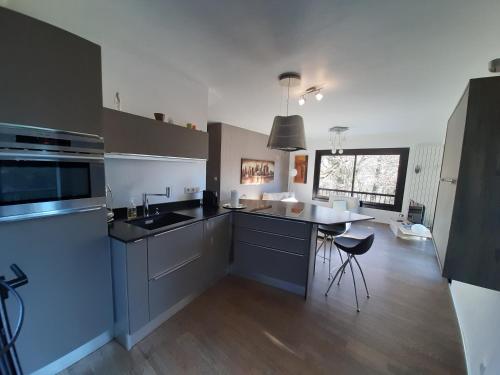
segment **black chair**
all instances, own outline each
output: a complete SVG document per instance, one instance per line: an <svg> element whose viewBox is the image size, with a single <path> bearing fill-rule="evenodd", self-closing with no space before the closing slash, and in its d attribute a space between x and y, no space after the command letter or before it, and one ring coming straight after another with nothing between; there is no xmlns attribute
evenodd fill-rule
<svg viewBox="0 0 500 375"><path fill-rule="evenodd" d="M327 249L327 242L330 240L329 254L328 259L329 265L328 276L328 280L330 280L331 274L331 258L332 248L334 241L336 237L344 235L350 227L350 223L344 224L322 225L318 225L318 232L323 235L323 240L320 245L316 249L315 255L318 256L320 249L324 246L323 256L319 255L323 260L324 264L327 258L326 253ZM337 249L339 256L341 260L341 265L344 261L341 252ZM314 264L314 274L315 272L315 262Z"/></svg>
<svg viewBox="0 0 500 375"><path fill-rule="evenodd" d="M340 274L337 286L339 285L347 264L349 265L353 279L357 310L359 312L360 310L358 301L354 271L351 260L354 260L360 270L363 280L368 298L370 297L364 275L356 256L366 253L372 246L374 239L374 234L372 233L362 238L346 237L346 236L335 238L334 242L338 249L344 251L347 255L347 260L340 266L332 280L325 294L326 297L336 279Z"/></svg>

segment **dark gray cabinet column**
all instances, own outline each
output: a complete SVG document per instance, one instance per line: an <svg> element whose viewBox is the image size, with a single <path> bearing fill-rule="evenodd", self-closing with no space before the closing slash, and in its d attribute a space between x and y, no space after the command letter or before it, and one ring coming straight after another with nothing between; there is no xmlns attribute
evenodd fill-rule
<svg viewBox="0 0 500 375"><path fill-rule="evenodd" d="M448 123L442 168L435 213L433 235L444 277L482 287L500 291L500 125L500 77L488 77L469 80L469 85L452 115Z"/></svg>

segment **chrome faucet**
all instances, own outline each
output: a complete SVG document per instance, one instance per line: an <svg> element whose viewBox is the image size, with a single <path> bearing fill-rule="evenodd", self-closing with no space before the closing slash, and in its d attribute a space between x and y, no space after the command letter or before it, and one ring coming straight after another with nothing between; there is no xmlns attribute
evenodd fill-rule
<svg viewBox="0 0 500 375"><path fill-rule="evenodd" d="M167 198L171 197L170 196L170 187L166 187L166 190L164 194L158 193L143 193L143 216L148 217L149 215L149 206L148 197L151 196L163 196ZM158 213L158 210L155 212Z"/></svg>

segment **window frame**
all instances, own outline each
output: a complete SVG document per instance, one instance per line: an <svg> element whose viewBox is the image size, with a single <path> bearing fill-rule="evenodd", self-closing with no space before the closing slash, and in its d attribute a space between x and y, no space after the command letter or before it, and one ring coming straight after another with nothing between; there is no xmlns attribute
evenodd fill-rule
<svg viewBox="0 0 500 375"><path fill-rule="evenodd" d="M398 170L398 175L396 185L396 191L393 205L389 204L360 201L361 208L363 207L401 212L402 207L408 164L409 154L410 148L371 148L367 149L344 149L342 156L347 155L400 155L400 160ZM318 195L319 185L319 180L321 161L321 156L341 156L338 154L332 154L331 150L316 150L315 161L312 199L320 201L328 201L328 199ZM356 165L357 159L355 159L353 179L353 183L350 190L346 192L353 196L353 187L355 176ZM361 193L372 194L368 192L358 192Z"/></svg>

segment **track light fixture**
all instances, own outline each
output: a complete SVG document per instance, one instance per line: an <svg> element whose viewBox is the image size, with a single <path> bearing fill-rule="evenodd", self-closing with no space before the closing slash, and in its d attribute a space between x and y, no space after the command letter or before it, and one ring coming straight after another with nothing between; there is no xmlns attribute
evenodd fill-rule
<svg viewBox="0 0 500 375"><path fill-rule="evenodd" d="M300 97L298 101L298 103L301 107L305 104L307 95L313 94L317 101L321 101L322 100L324 96L321 92L322 87L312 86L305 90L305 91Z"/></svg>

